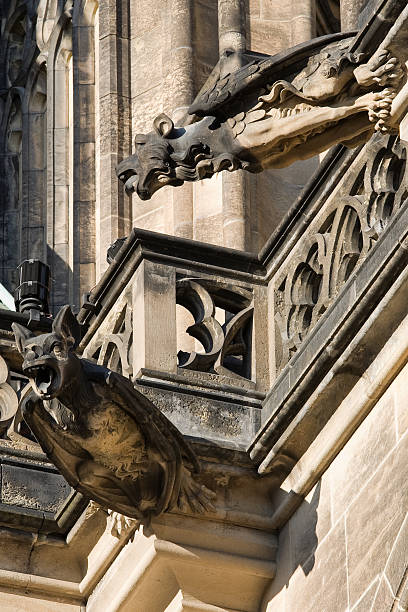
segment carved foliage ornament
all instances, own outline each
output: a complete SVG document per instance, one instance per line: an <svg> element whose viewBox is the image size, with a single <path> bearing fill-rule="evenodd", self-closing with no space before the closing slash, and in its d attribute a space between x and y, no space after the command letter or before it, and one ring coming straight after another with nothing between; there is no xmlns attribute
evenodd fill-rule
<svg viewBox="0 0 408 612"><path fill-rule="evenodd" d="M22 404L23 415L47 456L61 472L71 486L103 506L147 524L151 518L176 506L198 512L211 507L213 493L197 482L196 475L199 471L199 464L192 450L178 430L146 397L136 390L128 379L104 367L78 357L74 352L79 340L79 325L69 307L65 306L54 319L52 333L35 336L27 329L17 324L13 325L17 345L24 358L23 371L30 380L31 392L26 395Z"/></svg>
<svg viewBox="0 0 408 612"><path fill-rule="evenodd" d="M359 35L337 34L310 41L281 54L263 59L244 54L241 60L248 62L237 71L229 73L230 51L223 56L189 110L191 123L176 127L170 118L163 114L155 119L152 132L135 136L135 154L120 163L116 172L130 194L133 190L145 201L164 185L178 186L184 182L202 179L222 170L246 169L251 172L287 166L297 160L309 158L337 143L352 147L367 142L375 131L385 132L395 130L391 114L393 98L406 82L407 45L393 45L399 49L391 52L378 42L375 53L363 45L368 33L364 29ZM382 8L385 12L396 4L403 13L396 25L392 21L384 22L395 30L394 39L400 30L407 27L408 17L400 0L388 0Z"/></svg>
<svg viewBox="0 0 408 612"><path fill-rule="evenodd" d="M367 145L365 159L348 194L338 195L328 208L318 231L302 239L301 244L278 283L275 299L275 318L277 326L277 365L281 370L301 345L305 338L336 297L347 280L362 262L391 219L408 198L407 153L405 146L397 137L378 137Z"/></svg>

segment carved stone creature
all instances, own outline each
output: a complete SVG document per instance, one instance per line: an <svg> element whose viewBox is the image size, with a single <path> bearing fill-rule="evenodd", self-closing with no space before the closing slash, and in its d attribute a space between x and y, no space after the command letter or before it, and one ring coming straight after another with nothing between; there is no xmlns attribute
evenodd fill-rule
<svg viewBox="0 0 408 612"><path fill-rule="evenodd" d="M135 154L120 163L117 170L119 178L124 182L128 193L135 191L141 199L147 200L161 187L169 184L174 186L209 177L222 170L244 169L251 172L287 166L295 161L311 157L338 143L353 147L366 142L375 131L387 131L392 101L406 79L406 66L385 49L381 49L366 62L367 54L360 53L350 34L338 34L323 37L267 59L252 56L252 60L237 71L226 74L228 62L232 61L228 54L222 58L189 110L192 120L189 125L175 127L171 119L162 113L154 121L154 132L135 136ZM242 54L241 61L248 61L250 54Z"/></svg>
<svg viewBox="0 0 408 612"><path fill-rule="evenodd" d="M65 306L56 316L51 333L35 336L27 329L14 323L13 328L18 349L24 358L23 371L30 379L31 389L22 401L23 416L46 454L73 487L101 505L145 523L151 518L176 506L199 512L211 507L212 492L196 482L193 475L199 472L198 460L178 430L146 397L136 390L128 379L88 360L79 358L74 351L80 339L80 327L69 306Z"/></svg>

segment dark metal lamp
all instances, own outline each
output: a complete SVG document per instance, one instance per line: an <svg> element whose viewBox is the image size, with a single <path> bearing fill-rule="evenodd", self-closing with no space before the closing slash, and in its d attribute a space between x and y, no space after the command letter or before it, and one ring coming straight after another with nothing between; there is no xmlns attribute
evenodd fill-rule
<svg viewBox="0 0 408 612"><path fill-rule="evenodd" d="M48 303L50 287L50 269L48 265L37 259L29 259L22 262L17 269L18 271L19 283L14 295L16 308L19 313L36 311L40 314L45 315L49 314L49 308Z"/></svg>

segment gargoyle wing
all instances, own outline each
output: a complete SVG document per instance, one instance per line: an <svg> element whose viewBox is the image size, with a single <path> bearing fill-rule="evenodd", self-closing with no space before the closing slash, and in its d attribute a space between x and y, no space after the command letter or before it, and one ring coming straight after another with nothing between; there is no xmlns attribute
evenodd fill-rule
<svg viewBox="0 0 408 612"><path fill-rule="evenodd" d="M289 80L305 68L310 58L320 53L324 48L342 40L349 39L351 43L354 39L355 32L340 32L334 34L326 35L298 45L290 49L269 57L262 56L258 57L254 54L243 54L242 59L245 63L243 67L233 72L224 73L229 59L222 58L218 63L188 110L189 114L198 116L217 115L226 103L230 104L236 98L250 93L256 89L260 89L281 79Z"/></svg>
<svg viewBox="0 0 408 612"><path fill-rule="evenodd" d="M44 407L42 401L32 392L23 399L21 406L23 416L46 455L57 468L71 486L80 492L86 497L95 501L101 505L138 519L143 519L142 514L138 512L137 507L140 500L140 493L134 483L127 480L121 481L105 468L94 461L89 453L60 427Z"/></svg>
<svg viewBox="0 0 408 612"><path fill-rule="evenodd" d="M182 435L178 430L147 397L135 389L133 385L129 380L114 372L108 370L107 381L111 391L112 400L118 404L133 418L145 437L147 450L150 459L161 466L163 474L162 491L154 514L158 514L175 505L179 496L185 466L194 473L199 472L199 465L197 459Z"/></svg>

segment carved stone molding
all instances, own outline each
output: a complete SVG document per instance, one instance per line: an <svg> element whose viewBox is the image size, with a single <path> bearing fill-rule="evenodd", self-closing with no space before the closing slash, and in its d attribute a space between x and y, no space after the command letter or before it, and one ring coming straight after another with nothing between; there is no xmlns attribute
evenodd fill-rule
<svg viewBox="0 0 408 612"><path fill-rule="evenodd" d="M408 198L408 181L406 163L407 154L405 145L396 137L381 137L373 140L366 148L366 153L355 172L357 176L348 191L339 193L331 202L326 209L318 230L304 237L284 271L277 279L275 295L275 317L277 332L277 358L278 370L282 369L294 354L324 313L333 302L346 282L363 261L389 222Z"/></svg>
<svg viewBox="0 0 408 612"><path fill-rule="evenodd" d="M9 383L9 371L8 366L4 359L0 356L0 436L5 434L12 423L18 411L18 399L17 394Z"/></svg>
<svg viewBox="0 0 408 612"><path fill-rule="evenodd" d="M135 530L139 527L139 523L136 519L128 517L120 513L108 509L107 514L107 530L115 537L119 539L129 534L131 540L133 539Z"/></svg>
<svg viewBox="0 0 408 612"><path fill-rule="evenodd" d="M195 323L187 329L187 333L201 342L204 349L204 353L178 351L178 365L182 368L200 371L214 371L219 374L226 373L230 376L241 376L251 379L251 339L253 308L252 301L253 297L251 291L226 283L208 279L198 278L180 278L176 284L176 302L190 311L194 318ZM224 310L225 321L222 325L216 317L216 307Z"/></svg>
<svg viewBox="0 0 408 612"><path fill-rule="evenodd" d="M133 336L132 327L132 307L130 294L126 293L118 306L110 314L108 323L101 331L87 349L85 356L96 360L98 364L106 367L130 379L133 372L132 367L131 348Z"/></svg>

